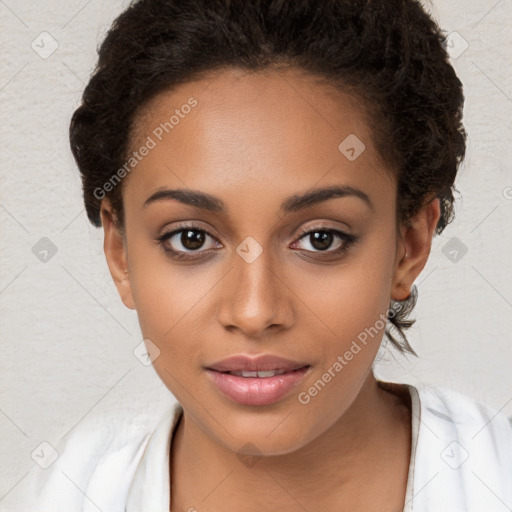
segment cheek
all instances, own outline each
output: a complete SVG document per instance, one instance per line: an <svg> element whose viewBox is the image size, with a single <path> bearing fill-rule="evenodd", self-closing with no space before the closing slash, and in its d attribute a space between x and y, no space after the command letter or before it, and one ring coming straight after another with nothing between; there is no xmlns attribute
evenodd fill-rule
<svg viewBox="0 0 512 512"><path fill-rule="evenodd" d="M201 299L208 291L203 279L183 279L178 272L158 272L154 266L152 270L148 269L138 274L134 284L134 297L139 323L143 337L152 341L158 348L160 352L152 364L160 378L180 403L188 403L190 395L200 398L202 391L197 385L196 372L201 364L204 347L203 337L197 326L204 315L203 305Z"/></svg>
<svg viewBox="0 0 512 512"><path fill-rule="evenodd" d="M142 334L145 339L149 339L160 349L160 355L152 364L165 382L169 381L171 375L181 379L180 374L186 375L190 369L201 365L204 346L209 340L204 339L205 319L211 319L211 312L206 310L213 294L215 285L220 277L212 265L178 265L168 260L159 248L145 249L140 245L132 254L132 292Z"/></svg>
<svg viewBox="0 0 512 512"><path fill-rule="evenodd" d="M389 307L395 250L391 243L392 233L386 236L369 237L339 265L327 267L309 265L294 271L289 278L295 280L294 289L301 290L300 296L309 309L309 319L315 321L318 328L322 328L325 333L337 338L342 343L357 336L362 330L373 325L382 313L386 312Z"/></svg>
<svg viewBox="0 0 512 512"><path fill-rule="evenodd" d="M371 368L384 334L387 322L386 313L389 306L390 283L394 252L389 249L389 244L377 242L358 254L358 258L345 266L338 267L327 275L308 276L302 273L302 289L307 290L306 300L314 314L307 312L299 330L309 333L308 337L317 341L318 364L308 384L297 398L306 424L316 424L315 429L316 434L330 427L350 405L359 392Z"/></svg>
<svg viewBox="0 0 512 512"><path fill-rule="evenodd" d="M175 329L189 322L188 317L211 286L207 270L205 276L205 267L201 265L188 265L178 264L169 258L161 246L150 238L149 234L144 232L143 226L135 226L129 235L128 252L132 276L131 289L142 333L146 337L164 341L172 336Z"/></svg>

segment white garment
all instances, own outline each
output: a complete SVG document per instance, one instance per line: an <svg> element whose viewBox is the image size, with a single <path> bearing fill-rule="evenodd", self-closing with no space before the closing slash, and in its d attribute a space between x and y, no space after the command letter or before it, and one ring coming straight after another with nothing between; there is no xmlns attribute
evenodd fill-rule
<svg viewBox="0 0 512 512"><path fill-rule="evenodd" d="M512 510L512 427L505 415L462 394L444 387L417 387L406 385L411 396L412 414L412 436L411 455L404 512L504 512ZM168 512L170 500L169 457L172 434L183 411L178 403L168 409L157 424L143 415L124 420L121 424L104 422L93 429L86 425L77 427L57 448L60 457L50 468L40 471L40 477L33 482L30 494L34 500L12 510L29 512Z"/></svg>

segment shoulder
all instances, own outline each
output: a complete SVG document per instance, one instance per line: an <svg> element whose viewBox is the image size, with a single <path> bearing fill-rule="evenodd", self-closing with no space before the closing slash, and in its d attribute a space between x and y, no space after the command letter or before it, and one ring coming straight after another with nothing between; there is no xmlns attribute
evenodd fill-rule
<svg viewBox="0 0 512 512"><path fill-rule="evenodd" d="M493 511L508 510L503 504L512 507L512 490L510 486L512 479L512 426L510 420L504 413L465 394L444 386L422 386L416 388L420 404L418 421L419 425L419 432L416 443L414 473L414 489L423 489L414 502L416 509L422 511L432 509L470 512L482 510Z"/></svg>
<svg viewBox="0 0 512 512"><path fill-rule="evenodd" d="M55 447L58 458L48 469L38 469L31 482L30 492L31 510L35 512L85 511L102 509L111 512L124 511L127 495L133 478L148 442L162 418L174 417L179 408L177 403L161 414L138 414L134 416L125 416L117 415L86 418L70 431Z"/></svg>
<svg viewBox="0 0 512 512"><path fill-rule="evenodd" d="M454 429L461 435L470 433L475 438L481 434L496 437L506 443L512 443L512 421L502 412L470 396L445 386L425 386L417 388L422 405L421 410L422 419L431 421L439 425L448 424L454 425Z"/></svg>

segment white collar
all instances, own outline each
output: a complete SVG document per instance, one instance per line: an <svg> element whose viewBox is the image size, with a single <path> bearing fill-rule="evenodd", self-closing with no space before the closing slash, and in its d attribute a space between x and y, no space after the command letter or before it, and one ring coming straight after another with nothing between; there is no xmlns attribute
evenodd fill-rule
<svg viewBox="0 0 512 512"><path fill-rule="evenodd" d="M183 409L179 403L175 403L163 416L153 433L149 438L131 484L126 501L126 512L139 512L143 511L160 512L169 512L170 500L170 482L169 467L170 443L177 424L183 413Z"/></svg>
<svg viewBox="0 0 512 512"><path fill-rule="evenodd" d="M410 384L406 384L411 397L412 432L411 459L408 478L404 512L470 512L506 512L512 508L512 486L507 485L512 479L512 430L506 416L462 394L441 386L424 386L417 388ZM149 437L131 483L126 502L126 512L169 512L170 496L169 458L171 438L184 411L179 403L175 403L163 416L155 430Z"/></svg>

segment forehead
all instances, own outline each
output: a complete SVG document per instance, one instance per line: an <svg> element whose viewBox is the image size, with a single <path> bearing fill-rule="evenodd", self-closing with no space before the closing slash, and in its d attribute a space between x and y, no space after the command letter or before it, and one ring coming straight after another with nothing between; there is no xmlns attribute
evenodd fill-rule
<svg viewBox="0 0 512 512"><path fill-rule="evenodd" d="M226 203L238 201L246 205L263 197L278 199L315 186L341 184L366 189L369 195L384 191L393 192L395 181L375 148L368 111L357 98L318 81L315 77L295 69L254 72L228 69L180 86L155 97L137 117L130 146L132 152L146 146L151 147L129 175L125 199L142 205L145 199L157 189L164 186L196 189L226 197Z"/></svg>

